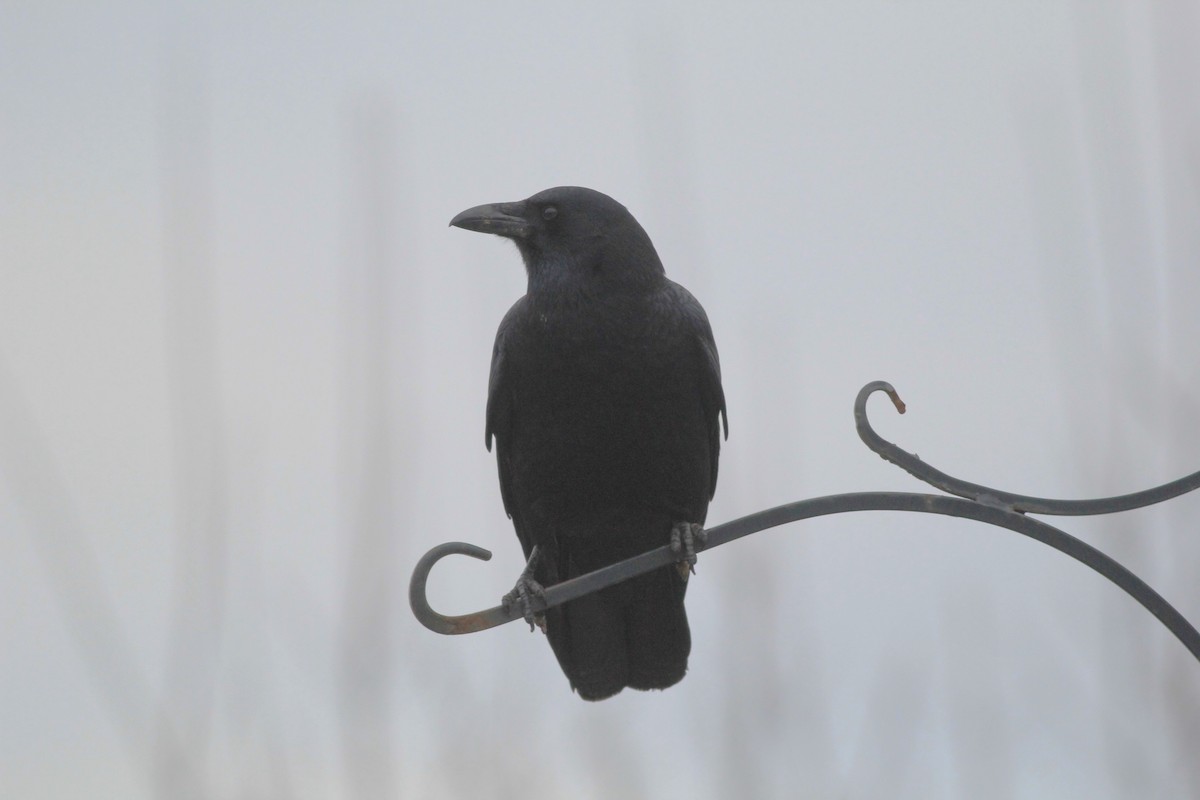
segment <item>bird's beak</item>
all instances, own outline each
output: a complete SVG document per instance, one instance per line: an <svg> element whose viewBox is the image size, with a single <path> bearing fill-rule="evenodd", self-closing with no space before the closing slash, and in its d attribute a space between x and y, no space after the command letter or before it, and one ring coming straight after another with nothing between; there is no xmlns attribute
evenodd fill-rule
<svg viewBox="0 0 1200 800"><path fill-rule="evenodd" d="M493 234L516 239L528 237L532 232L534 227L524 218L525 202L512 202L481 205L466 210L458 214L450 221L449 225L473 231Z"/></svg>

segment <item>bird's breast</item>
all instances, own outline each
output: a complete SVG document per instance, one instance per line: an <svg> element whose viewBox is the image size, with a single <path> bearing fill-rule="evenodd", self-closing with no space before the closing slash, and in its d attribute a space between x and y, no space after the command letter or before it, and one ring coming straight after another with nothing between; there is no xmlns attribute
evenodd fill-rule
<svg viewBox="0 0 1200 800"><path fill-rule="evenodd" d="M577 308L536 311L520 334L521 341L509 351L521 354L513 368L511 451L520 489L536 505L574 514L582 510L637 505L678 507L680 515L699 505L702 516L709 484L708 433L701 402L699 368L694 345L687 332L652 314L651 310L634 306L617 310Z"/></svg>

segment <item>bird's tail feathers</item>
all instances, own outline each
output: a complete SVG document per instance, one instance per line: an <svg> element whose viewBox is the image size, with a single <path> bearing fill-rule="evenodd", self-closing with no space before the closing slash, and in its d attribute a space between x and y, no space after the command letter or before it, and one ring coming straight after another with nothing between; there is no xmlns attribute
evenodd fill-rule
<svg viewBox="0 0 1200 800"><path fill-rule="evenodd" d="M612 696L627 686L639 690L664 689L680 681L686 672L690 645L690 634L683 602L685 584L674 567L666 567L567 603L549 619L547 632L553 649L572 686L586 700L600 700ZM577 571L568 567L568 577L574 577Z"/></svg>

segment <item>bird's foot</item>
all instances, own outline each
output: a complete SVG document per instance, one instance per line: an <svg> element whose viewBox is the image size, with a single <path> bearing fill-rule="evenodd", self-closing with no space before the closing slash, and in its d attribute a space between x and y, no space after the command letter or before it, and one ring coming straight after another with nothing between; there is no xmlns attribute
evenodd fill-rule
<svg viewBox="0 0 1200 800"><path fill-rule="evenodd" d="M698 544L701 550L707 540L707 533L699 523L679 522L674 525L671 532L670 545L673 552L681 557L676 566L683 580L687 581L690 574L694 574L697 560L696 551Z"/></svg>
<svg viewBox="0 0 1200 800"><path fill-rule="evenodd" d="M530 626L531 633L535 626L545 633L546 629L545 614L534 612L533 605L535 601L544 601L544 588L534 577L534 572L539 556L539 549L535 546L525 567L518 578L513 590L502 597L502 606L507 612L515 606L521 610L523 618Z"/></svg>

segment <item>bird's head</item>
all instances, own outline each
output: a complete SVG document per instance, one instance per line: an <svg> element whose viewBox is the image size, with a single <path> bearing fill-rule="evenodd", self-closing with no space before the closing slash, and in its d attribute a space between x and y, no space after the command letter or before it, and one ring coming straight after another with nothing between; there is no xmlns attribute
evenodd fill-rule
<svg viewBox="0 0 1200 800"><path fill-rule="evenodd" d="M521 253L527 269L531 291L561 286L637 286L659 283L663 277L662 265L647 234L625 207L607 195L583 187L557 187L542 191L525 200L476 206L460 213L451 220L450 225L473 231L495 234L513 240Z"/></svg>

